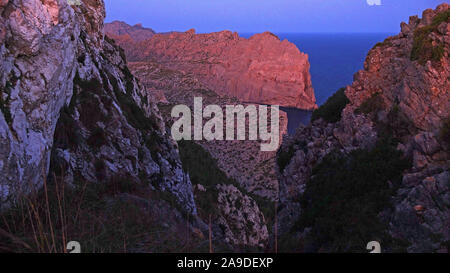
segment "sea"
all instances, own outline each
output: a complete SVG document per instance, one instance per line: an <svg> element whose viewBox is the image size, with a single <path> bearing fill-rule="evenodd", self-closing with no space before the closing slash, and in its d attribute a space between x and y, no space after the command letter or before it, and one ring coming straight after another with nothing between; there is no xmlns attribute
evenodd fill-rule
<svg viewBox="0 0 450 273"><path fill-rule="evenodd" d="M352 83L354 74L359 70L363 68L364 61L369 50L377 43L394 34L392 33L274 33L282 40L286 39L294 44L303 52L308 54L309 58L311 76L317 102L319 106L323 103L340 88L348 85ZM287 112L288 116L288 130L289 134L293 134L299 125L309 123L312 112L298 109L281 107L280 109ZM247 38L251 37L254 33L239 33L240 36Z"/></svg>

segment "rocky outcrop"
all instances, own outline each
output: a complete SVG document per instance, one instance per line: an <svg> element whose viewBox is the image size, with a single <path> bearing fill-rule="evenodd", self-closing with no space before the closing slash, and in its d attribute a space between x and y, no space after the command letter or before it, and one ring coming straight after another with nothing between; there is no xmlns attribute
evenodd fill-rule
<svg viewBox="0 0 450 273"><path fill-rule="evenodd" d="M269 236L264 216L259 209L257 204L253 199L239 191L234 185L218 185L218 208L220 212L220 216L217 222L219 226L221 226L224 232L226 242L235 245L257 247L263 248L267 242Z"/></svg>
<svg viewBox="0 0 450 273"><path fill-rule="evenodd" d="M113 21L113 22L105 24L104 29L105 33L111 34L115 36L120 36L124 39L127 34L131 40L138 42L146 40L152 38L156 34L154 30L147 28L143 28L142 24L138 24L131 26L121 21Z"/></svg>
<svg viewBox="0 0 450 273"><path fill-rule="evenodd" d="M137 183L147 185L149 189L172 194L180 207L188 213L196 215L196 211L189 176L183 172L175 144L170 140L158 109L145 93L143 88L129 71L126 65L123 52L109 39L105 40L102 30L105 13L103 1L95 0L83 1L82 5L69 6L67 1L50 0L42 1L18 1L2 1L0 8L2 24L1 62L0 117L0 179L1 207L6 206L20 195L39 189L44 180L56 178L71 184L86 181L92 183Z"/></svg>
<svg viewBox="0 0 450 273"><path fill-rule="evenodd" d="M394 104L398 104L399 110L405 114L419 130L430 131L440 128L442 120L448 117L448 110L450 106L450 83L448 79L450 72L449 58L450 26L448 20L448 5L443 4L434 11L430 9L424 11L422 20L415 16L410 17L409 24L401 23L401 34L387 38L384 42L376 45L369 53L364 64L364 69L355 74L353 84L347 88L346 94L354 107L358 107L365 101L378 93L386 109L390 109Z"/></svg>
<svg viewBox="0 0 450 273"><path fill-rule="evenodd" d="M228 31L206 34L195 34L194 29L186 32L174 32L167 34L157 34L147 40L140 42L131 35L117 35L117 32L108 34L118 42L125 50L129 61L155 61L163 64L170 69L183 71L194 74L205 86L223 96L235 97L244 102L258 103L284 106L310 110L316 108L314 93L309 72L308 56L298 50L296 46L286 40L282 41L272 33L267 32L255 35L248 39L240 37L235 33Z"/></svg>
<svg viewBox="0 0 450 273"><path fill-rule="evenodd" d="M289 232L298 218L307 212L302 211L301 200L306 187L306 183L312 179L313 168L319 164L326 155L336 152L348 155L356 149L370 150L376 142L385 139L394 140L399 150L412 161L412 167L404 171L398 190L391 198L392 206L378 215L387 226L386 231L395 240L401 241L408 252L448 252L449 235L448 228L450 219L449 194L449 176L450 156L444 133L448 126L450 89L448 78L449 72L449 4L442 4L434 10L425 10L421 20L416 16L411 17L409 24L401 23L402 32L378 44L369 52L364 65L364 69L355 74L353 84L346 89L346 95L350 101L343 111L341 120L335 123L329 123L319 120L306 127L300 127L295 135L285 140L278 157L287 162L280 174L280 197L281 205L279 225L280 233ZM296 236L302 237L312 230L306 229Z"/></svg>
<svg viewBox="0 0 450 273"><path fill-rule="evenodd" d="M82 26L78 21L75 11L64 1L52 1L2 1L0 8L1 15L0 76L0 145L1 149L0 158L0 203L4 205L12 199L17 192L31 192L34 186L39 186L46 177L49 164L49 157L53 142L53 136L60 110L71 98L72 93L78 44L77 39L80 35Z"/></svg>

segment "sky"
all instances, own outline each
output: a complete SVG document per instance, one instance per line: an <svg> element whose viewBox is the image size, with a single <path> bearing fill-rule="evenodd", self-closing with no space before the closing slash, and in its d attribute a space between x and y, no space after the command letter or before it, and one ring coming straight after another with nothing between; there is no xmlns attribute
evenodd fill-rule
<svg viewBox="0 0 450 273"><path fill-rule="evenodd" d="M400 29L400 23L408 20L410 15L421 15L423 10L436 7L440 3L449 2L444 0L105 0L107 14L106 23L117 19L132 24L141 23L146 27L153 28L156 32L177 31L184 31L193 28L199 33L227 30L250 33L268 31L276 33L290 32L301 33L351 33L372 32L397 33ZM370 6L368 1L376 4ZM380 1L382 5L375 5Z"/></svg>

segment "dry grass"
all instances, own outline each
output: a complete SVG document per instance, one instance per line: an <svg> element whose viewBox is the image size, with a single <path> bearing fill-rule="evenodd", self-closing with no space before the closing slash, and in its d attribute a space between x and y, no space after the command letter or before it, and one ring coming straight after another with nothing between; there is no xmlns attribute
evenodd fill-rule
<svg viewBox="0 0 450 273"><path fill-rule="evenodd" d="M183 216L172 206L169 195L158 192L152 192L145 188L124 179L117 179L106 184L96 183L86 181L76 182L72 185L63 182L61 178L54 175L45 182L41 190L21 198L7 211L0 215L0 252L64 253L68 251L66 247L69 241L78 241L81 245L81 251L98 253L113 252L176 252L207 251L209 242L207 238L200 238L192 232L187 215Z"/></svg>

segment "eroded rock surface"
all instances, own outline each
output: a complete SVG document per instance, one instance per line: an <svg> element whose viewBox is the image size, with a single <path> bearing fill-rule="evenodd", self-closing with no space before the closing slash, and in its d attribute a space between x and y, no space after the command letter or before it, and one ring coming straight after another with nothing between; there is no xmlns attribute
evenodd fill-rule
<svg viewBox="0 0 450 273"><path fill-rule="evenodd" d="M2 32L0 71L0 110L0 168L1 206L6 206L21 194L26 194L39 188L47 177L62 179L69 184L81 182L121 184L121 182L147 184L150 189L167 192L173 195L183 210L195 215L196 211L189 176L183 172L175 143L170 140L156 104L150 100L126 66L123 53L111 40L105 39L102 31L105 12L103 1L95 0L83 1L82 5L69 6L67 1L58 0L34 1L2 1L0 8Z"/></svg>
<svg viewBox="0 0 450 273"><path fill-rule="evenodd" d="M218 196L218 204L221 215L217 221L219 226L224 230L226 242L236 245L259 247L264 247L268 240L269 236L264 216L259 209L257 204L253 199L239 191L234 185L218 185L217 187L219 191Z"/></svg>
<svg viewBox="0 0 450 273"><path fill-rule="evenodd" d="M49 157L53 142L53 136L60 109L70 100L72 93L78 44L77 39L80 35L82 26L75 11L64 1L2 1L0 8L1 15L0 22L1 35L0 42L0 160L0 204L6 204L19 192L31 192L35 186L39 186L46 177L49 166Z"/></svg>

